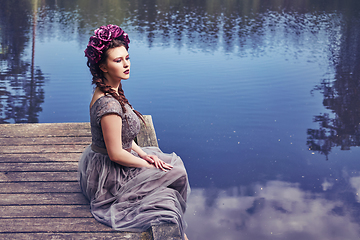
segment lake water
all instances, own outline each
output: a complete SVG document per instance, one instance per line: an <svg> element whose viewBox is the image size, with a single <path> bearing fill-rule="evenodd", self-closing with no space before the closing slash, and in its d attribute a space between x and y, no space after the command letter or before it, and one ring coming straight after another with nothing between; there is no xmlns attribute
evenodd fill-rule
<svg viewBox="0 0 360 240"><path fill-rule="evenodd" d="M94 0L32 0L0 0L0 123L57 122L89 122L89 104L93 88L83 51L94 29L101 25L118 24L130 35L131 77L123 85L127 98L140 113L152 115L160 147L165 152L175 152L182 157L187 168L192 188L186 218L188 225L187 233L190 239L309 240L360 239L360 149L360 95L360 2L356 0L297 0L289 1L267 0L188 1Z"/></svg>

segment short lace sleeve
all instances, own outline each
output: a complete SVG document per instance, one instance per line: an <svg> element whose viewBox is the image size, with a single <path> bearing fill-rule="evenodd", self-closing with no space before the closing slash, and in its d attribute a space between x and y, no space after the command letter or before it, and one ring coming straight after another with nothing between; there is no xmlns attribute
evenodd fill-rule
<svg viewBox="0 0 360 240"><path fill-rule="evenodd" d="M96 106L97 109L95 109L96 115L96 121L97 125L100 125L101 118L105 115L113 113L118 115L123 118L123 112L120 103L115 99L111 96L105 96L98 99L98 101L99 101Z"/></svg>
<svg viewBox="0 0 360 240"><path fill-rule="evenodd" d="M133 140L140 131L140 123L139 119L132 109L129 105L125 105L126 112L124 113L120 104L117 100L110 95L109 95L98 98L92 106L90 110L90 118L92 138L92 142L99 147L106 148L103 136L101 125L101 119L104 115L113 113L119 115L122 119L122 132L121 130L122 145L123 149L131 148Z"/></svg>

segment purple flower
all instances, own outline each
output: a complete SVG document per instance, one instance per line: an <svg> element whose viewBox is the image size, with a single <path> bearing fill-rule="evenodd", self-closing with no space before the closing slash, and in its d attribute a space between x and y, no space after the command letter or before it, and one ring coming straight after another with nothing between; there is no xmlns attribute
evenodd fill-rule
<svg viewBox="0 0 360 240"><path fill-rule="evenodd" d="M85 52L85 56L88 58L91 63L98 63L96 62L100 61L101 57L101 51L99 51L95 48L91 46L87 46L87 47L84 52Z"/></svg>
<svg viewBox="0 0 360 240"><path fill-rule="evenodd" d="M107 26L101 26L101 27L95 30L94 32L95 36L99 38L101 40L107 42L112 40L111 33L109 30Z"/></svg>
<svg viewBox="0 0 360 240"><path fill-rule="evenodd" d="M118 26L109 24L108 26L107 24L107 28L109 29L111 36L112 39L118 38L120 36L125 32L119 27Z"/></svg>
<svg viewBox="0 0 360 240"><path fill-rule="evenodd" d="M88 46L90 46L94 48L99 51L102 51L107 45L106 41L105 43L97 37L95 36L91 36L89 41Z"/></svg>
<svg viewBox="0 0 360 240"><path fill-rule="evenodd" d="M128 36L129 35L124 32L122 36L124 42L128 45L130 42L130 41Z"/></svg>
<svg viewBox="0 0 360 240"><path fill-rule="evenodd" d="M130 42L128 35L118 26L110 24L109 25L100 27L94 31L94 35L90 37L89 42L86 49L85 50L85 55L91 63L95 64L99 62L101 58L101 56L104 50L110 43L113 39L117 39L122 40L124 41L126 45L126 49L128 49L128 45Z"/></svg>

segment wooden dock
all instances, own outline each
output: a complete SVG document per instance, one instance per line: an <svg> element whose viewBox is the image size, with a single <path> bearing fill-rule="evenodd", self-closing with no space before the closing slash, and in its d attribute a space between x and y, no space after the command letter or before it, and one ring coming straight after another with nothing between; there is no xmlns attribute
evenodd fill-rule
<svg viewBox="0 0 360 240"><path fill-rule="evenodd" d="M77 179L78 160L82 152L91 142L90 123L52 123L50 124L0 124L0 239L7 239L135 239L147 240L154 239L181 239L179 230L176 225L167 225L155 226L142 233L121 232L113 230L109 227L97 222L92 216L89 209L89 204L81 192ZM151 116L145 116L147 128L142 125L142 129L137 139L139 146L158 146Z"/></svg>

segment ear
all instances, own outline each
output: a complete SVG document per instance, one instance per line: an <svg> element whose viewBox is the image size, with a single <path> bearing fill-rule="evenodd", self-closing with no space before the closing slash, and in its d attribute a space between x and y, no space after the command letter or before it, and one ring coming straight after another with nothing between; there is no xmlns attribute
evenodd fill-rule
<svg viewBox="0 0 360 240"><path fill-rule="evenodd" d="M107 72L107 68L105 64L103 63L99 65L100 70L104 71L102 72Z"/></svg>

